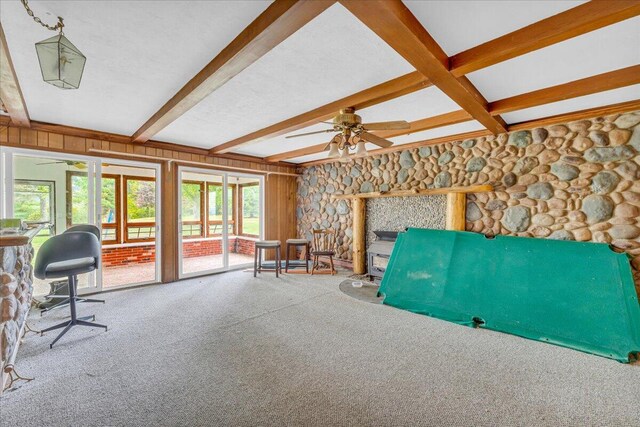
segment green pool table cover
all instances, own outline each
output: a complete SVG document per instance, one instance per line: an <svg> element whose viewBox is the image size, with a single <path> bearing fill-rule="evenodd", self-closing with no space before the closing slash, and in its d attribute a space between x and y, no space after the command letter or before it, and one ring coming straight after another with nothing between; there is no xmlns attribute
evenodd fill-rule
<svg viewBox="0 0 640 427"><path fill-rule="evenodd" d="M490 238L474 233L411 228L407 232L399 234L379 291L387 305L469 326L477 326L563 346L625 362L629 362L629 355L640 353L640 308L627 255L613 252L606 244L563 241L505 236Z"/></svg>

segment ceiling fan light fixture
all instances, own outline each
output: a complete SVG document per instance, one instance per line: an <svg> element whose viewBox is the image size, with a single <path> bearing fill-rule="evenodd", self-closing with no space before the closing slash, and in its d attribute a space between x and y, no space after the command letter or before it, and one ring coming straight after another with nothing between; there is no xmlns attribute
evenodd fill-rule
<svg viewBox="0 0 640 427"><path fill-rule="evenodd" d="M348 146L344 145L346 146L341 150L340 154L340 158L342 159L346 159L349 157L349 153Z"/></svg>
<svg viewBox="0 0 640 427"><path fill-rule="evenodd" d="M367 155L367 151L365 146L365 142L364 140L360 140L357 142L356 149L356 156L365 156Z"/></svg>
<svg viewBox="0 0 640 427"><path fill-rule="evenodd" d="M329 144L329 149L328 158L336 158L340 156L340 153L338 148L338 144L334 141Z"/></svg>

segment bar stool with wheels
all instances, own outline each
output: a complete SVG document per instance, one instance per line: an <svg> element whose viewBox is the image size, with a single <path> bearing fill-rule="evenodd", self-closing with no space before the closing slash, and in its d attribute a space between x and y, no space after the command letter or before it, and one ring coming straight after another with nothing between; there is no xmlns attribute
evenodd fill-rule
<svg viewBox="0 0 640 427"><path fill-rule="evenodd" d="M254 257L254 277L256 277L256 274L261 272L263 268L262 261L262 250L275 249L275 269L276 277L279 277L279 273L281 270L281 254L280 256L281 242L278 240L264 240L255 242Z"/></svg>
<svg viewBox="0 0 640 427"><path fill-rule="evenodd" d="M95 320L95 315L77 317L76 302L80 299L77 295L77 275L93 271L98 268L101 248L99 240L93 232L81 231L64 233L51 238L42 245L37 256L34 269L34 275L40 279L51 279L67 277L69 284L69 302L71 319L43 330L40 334L57 329L64 328L62 332L58 335L50 345L50 349L65 334L74 326L100 327L106 330L108 326L87 321L91 319Z"/></svg>

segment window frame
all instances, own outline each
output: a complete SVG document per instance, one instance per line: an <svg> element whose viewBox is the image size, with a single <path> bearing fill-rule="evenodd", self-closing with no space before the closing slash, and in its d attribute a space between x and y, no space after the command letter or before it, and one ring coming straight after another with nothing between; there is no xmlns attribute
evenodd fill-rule
<svg viewBox="0 0 640 427"><path fill-rule="evenodd" d="M192 184L200 186L200 220L198 221L191 220L187 221L182 220L180 233L182 234L182 227L185 225L200 225L200 235L190 235L188 236L182 235L182 239L190 239L201 238L205 237L205 222L204 218L205 200L204 190L205 186L205 181L185 180L180 181L181 191L183 184ZM184 202L184 197L182 197L182 202ZM182 210L182 206L180 206L181 212ZM181 193L184 195L184 192Z"/></svg>
<svg viewBox="0 0 640 427"><path fill-rule="evenodd" d="M210 233L210 227L218 225L223 226L225 220L221 219L220 224L215 223L209 219L210 197L209 185L211 186L223 188L223 183L204 181L206 185L206 201L205 205L206 221L206 237L222 237L222 228L220 233ZM232 200L227 202L232 205L232 216L230 220L228 218L228 226L231 226L231 231L230 235L236 235L236 229L237 223L236 219L237 213L236 204L232 202L237 199L235 192L235 184L228 184L228 189L231 189ZM227 212L223 212L223 216L228 214L228 209Z"/></svg>
<svg viewBox="0 0 640 427"><path fill-rule="evenodd" d="M114 224L101 222L101 229L110 228L108 229L115 228L116 232L115 233L116 239L107 241L101 240L101 245L113 245L122 243L123 239L122 232L122 225L123 219L121 215L122 209L122 189L121 185L122 179L122 175L112 174L101 174L101 182L105 178L115 179L115 197L116 221ZM73 195L72 176L83 176L88 178L88 173L79 171L66 171L66 186L67 188L65 202L66 200L66 213L65 217L67 229L74 225L72 221L72 201ZM100 213L100 218L102 217L102 213Z"/></svg>
<svg viewBox="0 0 640 427"><path fill-rule="evenodd" d="M116 220L114 224L110 223L101 222L102 230L114 228L116 239L107 241L102 240L103 245L121 244L122 240L122 214L121 216L122 206L121 175L113 174L101 174L101 185L104 178L115 179L115 216ZM102 217L102 212L100 212L100 217Z"/></svg>
<svg viewBox="0 0 640 427"><path fill-rule="evenodd" d="M56 182L53 180L46 180L24 179L14 179L14 193L15 191L16 184L41 185L47 185L50 189L49 195L50 211L50 221L24 221L30 224L44 224L48 223L49 225L48 229L49 229L51 235L55 234L54 230L56 226L57 221L56 196ZM14 206L15 204L15 195L14 197Z"/></svg>
<svg viewBox="0 0 640 427"><path fill-rule="evenodd" d="M239 212L238 217L238 236L248 237L253 238L259 238L260 228L258 226L258 234L245 233L243 228L244 226L244 208L243 204L244 198L243 189L246 187L252 187L257 186L259 191L260 182L251 183L239 184L238 199L238 208ZM260 217L258 217L259 222L260 224ZM259 205L259 199L258 202Z"/></svg>
<svg viewBox="0 0 640 427"><path fill-rule="evenodd" d="M127 175L122 175L123 200L123 226L122 241L125 243L130 243L151 242L155 241L157 237L154 231L154 237L146 238L129 238L128 233L129 226L152 227L155 229L156 225L156 221L150 222L134 222L130 223L128 217L128 181L147 181L154 182L154 185L158 186L156 178ZM154 191L154 198L156 193Z"/></svg>
<svg viewBox="0 0 640 427"><path fill-rule="evenodd" d="M72 201L73 195L72 176L79 176L88 178L88 173L79 171L72 171L66 170L66 196L65 200L66 202L65 219L66 227L67 229L75 225L72 220Z"/></svg>

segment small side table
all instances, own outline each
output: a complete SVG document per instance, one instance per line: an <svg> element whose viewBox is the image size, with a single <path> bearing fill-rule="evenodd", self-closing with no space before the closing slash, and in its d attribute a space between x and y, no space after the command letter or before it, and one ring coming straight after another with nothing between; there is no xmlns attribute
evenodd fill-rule
<svg viewBox="0 0 640 427"><path fill-rule="evenodd" d="M286 239L286 251L285 272L288 273L289 272L290 258L290 248L294 246L294 261L295 259L295 254L297 254L297 247L304 247L304 260L306 272L308 275L309 271L308 265L310 258L310 242L305 239Z"/></svg>
<svg viewBox="0 0 640 427"><path fill-rule="evenodd" d="M281 258L280 254L281 242L277 240L265 240L261 241L255 241L254 258L254 276L255 278L257 273L262 271L262 250L275 249L275 271L277 278L281 269Z"/></svg>

